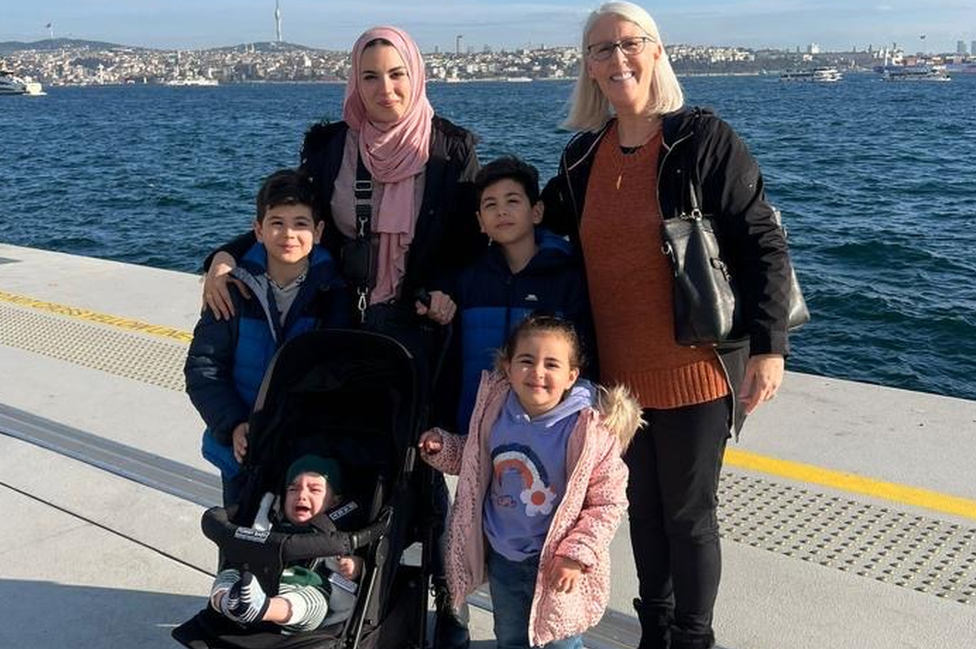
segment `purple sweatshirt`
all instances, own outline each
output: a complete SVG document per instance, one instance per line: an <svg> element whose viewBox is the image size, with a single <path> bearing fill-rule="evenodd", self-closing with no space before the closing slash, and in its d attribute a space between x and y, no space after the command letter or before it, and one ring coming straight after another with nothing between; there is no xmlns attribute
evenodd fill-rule
<svg viewBox="0 0 976 649"><path fill-rule="evenodd" d="M484 501L484 531L492 549L511 561L522 561L541 552L554 513L566 490L566 446L581 410L594 405L596 398L595 389L588 381L580 379L576 382L565 399L548 412L531 419L520 404L514 391L509 393L501 413L491 430L489 449L493 465L493 480Z"/></svg>

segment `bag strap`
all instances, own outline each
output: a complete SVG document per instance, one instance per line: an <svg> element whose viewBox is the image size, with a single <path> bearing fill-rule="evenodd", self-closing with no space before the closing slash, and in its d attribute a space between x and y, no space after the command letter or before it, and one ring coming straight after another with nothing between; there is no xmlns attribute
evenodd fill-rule
<svg viewBox="0 0 976 649"><path fill-rule="evenodd" d="M677 216L671 217L661 216L665 221L673 219L690 220L700 220L705 218L701 208L700 194L701 188L701 182L695 162L696 154L699 144L699 120L703 114L702 108L696 106L693 110L694 123L690 142L683 146L692 148L692 154L685 154L680 162L680 168L679 172L685 176L687 183L687 202L682 199L680 212Z"/></svg>
<svg viewBox="0 0 976 649"><path fill-rule="evenodd" d="M373 181L360 152L357 156L356 179L354 183L354 188L355 238L363 245L372 245L371 234ZM361 320L365 320L365 313L369 303L369 295L373 287L373 274L370 269L364 269L363 274L355 279L357 297L357 308L360 314Z"/></svg>

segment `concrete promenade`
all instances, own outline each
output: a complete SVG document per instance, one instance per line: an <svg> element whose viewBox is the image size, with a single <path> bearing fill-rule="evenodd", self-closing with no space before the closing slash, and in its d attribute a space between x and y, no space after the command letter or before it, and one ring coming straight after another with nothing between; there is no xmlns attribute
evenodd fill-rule
<svg viewBox="0 0 976 649"><path fill-rule="evenodd" d="M200 420L182 390L182 362L199 307L199 278L185 274L0 244L0 559L0 649L175 647L168 632L203 606L216 562L216 551L198 529L204 504L217 502L216 473L199 455ZM715 623L720 648L729 649L877 648L972 649L976 638L976 402L790 372L779 396L750 419L739 443L730 445L721 489L724 572ZM613 620L600 630L619 632L618 641L598 632L586 640L593 647L631 646L634 623L629 603L637 589L625 522L614 544ZM490 613L478 612L471 623L477 649L492 647Z"/></svg>

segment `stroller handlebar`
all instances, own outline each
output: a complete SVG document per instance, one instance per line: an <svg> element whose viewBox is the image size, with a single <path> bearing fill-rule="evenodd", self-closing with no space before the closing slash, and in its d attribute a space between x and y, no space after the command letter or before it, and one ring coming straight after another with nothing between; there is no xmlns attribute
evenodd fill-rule
<svg viewBox="0 0 976 649"><path fill-rule="evenodd" d="M204 534L219 547L228 563L237 565L261 563L280 565L279 571L287 563L323 557L352 554L357 549L368 546L389 533L392 521L392 509L385 505L372 523L360 529L351 531L339 531L327 516L323 516L311 526L312 532L277 532L273 530L258 530L231 522L227 510L222 507L209 508L203 515L201 525Z"/></svg>

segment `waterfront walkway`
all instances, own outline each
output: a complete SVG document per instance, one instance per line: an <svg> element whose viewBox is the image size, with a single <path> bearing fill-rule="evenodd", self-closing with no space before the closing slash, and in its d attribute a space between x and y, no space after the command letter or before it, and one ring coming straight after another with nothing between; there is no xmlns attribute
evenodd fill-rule
<svg viewBox="0 0 976 649"><path fill-rule="evenodd" d="M0 244L0 547L0 648L174 647L168 632L202 606L215 568L215 548L199 533L199 514L220 497L216 473L198 455L201 422L183 392L182 361L199 306L200 282L190 275ZM778 398L750 419L740 443L730 445L721 489L725 571L714 623L723 649L885 648L971 649L976 640L976 403L790 372ZM635 624L629 605L636 588L625 523L614 543L613 611L585 643L591 647L634 647ZM476 649L492 647L490 614L478 609L472 623Z"/></svg>

